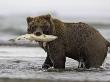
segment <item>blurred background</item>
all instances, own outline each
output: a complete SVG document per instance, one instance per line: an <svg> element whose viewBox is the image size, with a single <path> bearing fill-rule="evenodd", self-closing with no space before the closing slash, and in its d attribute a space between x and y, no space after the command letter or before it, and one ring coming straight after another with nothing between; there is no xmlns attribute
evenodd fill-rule
<svg viewBox="0 0 110 82"><path fill-rule="evenodd" d="M31 16L37 16L47 14L49 13L50 14L54 17L66 22L79 22L79 21L87 23L93 26L99 30L102 34L103 36L109 40L110 36L110 4L110 0L0 0L0 43L1 43L8 40L9 39L14 37L18 35L20 35L26 33L27 24L26 21L26 17Z"/></svg>

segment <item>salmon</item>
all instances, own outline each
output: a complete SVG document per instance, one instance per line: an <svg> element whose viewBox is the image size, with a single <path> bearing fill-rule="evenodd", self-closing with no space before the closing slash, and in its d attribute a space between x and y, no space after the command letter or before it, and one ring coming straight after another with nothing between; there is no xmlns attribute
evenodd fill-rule
<svg viewBox="0 0 110 82"><path fill-rule="evenodd" d="M43 34L39 36L37 36L34 34L24 34L26 35L22 35L15 38L13 39L8 40L10 41L14 41L12 42L19 40L26 40L35 41L48 42L52 41L58 38L57 36L51 35L47 35Z"/></svg>

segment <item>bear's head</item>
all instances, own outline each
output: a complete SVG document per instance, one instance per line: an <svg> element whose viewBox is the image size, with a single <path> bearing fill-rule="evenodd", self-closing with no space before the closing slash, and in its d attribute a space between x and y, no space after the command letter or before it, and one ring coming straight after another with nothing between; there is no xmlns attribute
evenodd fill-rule
<svg viewBox="0 0 110 82"><path fill-rule="evenodd" d="M53 28L53 25L51 15L47 14L49 15L43 15L36 17L32 18L34 17L27 17L27 21L28 27L27 31L29 34L33 34L32 33L39 36L39 35L44 34L48 34L46 35L51 34L53 33L54 26Z"/></svg>

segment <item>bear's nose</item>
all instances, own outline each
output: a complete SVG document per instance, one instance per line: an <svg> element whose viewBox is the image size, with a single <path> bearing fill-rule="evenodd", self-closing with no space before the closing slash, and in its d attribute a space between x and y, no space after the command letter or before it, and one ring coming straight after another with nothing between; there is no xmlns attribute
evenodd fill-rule
<svg viewBox="0 0 110 82"><path fill-rule="evenodd" d="M39 36L43 34L39 32L37 32L36 31L35 35Z"/></svg>

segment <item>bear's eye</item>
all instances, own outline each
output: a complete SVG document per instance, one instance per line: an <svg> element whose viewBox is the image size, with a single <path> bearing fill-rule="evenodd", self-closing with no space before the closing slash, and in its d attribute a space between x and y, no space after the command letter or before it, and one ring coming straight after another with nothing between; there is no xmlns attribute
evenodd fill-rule
<svg viewBox="0 0 110 82"><path fill-rule="evenodd" d="M30 26L30 28L28 28L28 32L29 30L32 34L36 29L36 27Z"/></svg>

